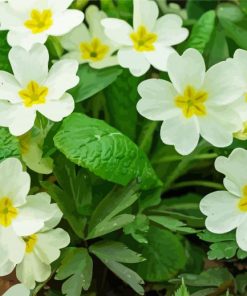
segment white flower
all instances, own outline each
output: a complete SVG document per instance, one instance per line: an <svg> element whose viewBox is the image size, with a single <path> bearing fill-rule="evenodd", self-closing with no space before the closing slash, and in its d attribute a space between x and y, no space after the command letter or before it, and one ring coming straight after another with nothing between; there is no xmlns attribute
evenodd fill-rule
<svg viewBox="0 0 247 296"><path fill-rule="evenodd" d="M205 224L207 229L212 232L220 234L228 232L236 228L236 241L240 248L247 251L247 235L246 231L247 227L247 176L246 172L247 160L247 151L241 148L238 148L233 150L228 158L221 156L216 159L215 164L215 169L225 175L224 181L224 185L227 191L217 191L209 194L202 199L200 205L200 211L207 216Z"/></svg>
<svg viewBox="0 0 247 296"><path fill-rule="evenodd" d="M69 5L74 1L72 0L25 0L25 2L17 0L9 0L8 3L2 3L0 11L0 22L5 30L10 30L7 37L8 43L12 46L20 46L29 49L36 43L45 43L49 35L56 36L60 36L67 33L82 22L84 17L83 13L77 10L68 9Z"/></svg>
<svg viewBox="0 0 247 296"><path fill-rule="evenodd" d="M89 63L90 66L94 68L103 68L111 66L118 64L116 55L113 55L117 48L115 44L107 38L104 32L101 20L107 17L107 16L104 12L99 10L96 6L92 5L87 8L86 13L86 20L89 26L89 30L84 23L80 25L74 29L69 33L60 38L62 46L69 52L63 56L66 58L71 58L76 59L80 63Z"/></svg>
<svg viewBox="0 0 247 296"><path fill-rule="evenodd" d="M38 231L44 227L44 222L50 219L54 212L55 205L50 205L50 196L46 193L39 193L35 195L26 196L30 189L30 176L25 172L23 172L21 162L17 159L13 158L9 158L0 163L0 253L4 260L1 260L0 267L0 275L5 275L11 272L16 264L22 261L25 250L25 244L21 238L21 236L28 236Z"/></svg>
<svg viewBox="0 0 247 296"><path fill-rule="evenodd" d="M62 216L62 212L56 207L56 211L54 211L53 217L48 221L45 224L44 228L40 231L24 238L26 246L25 253L24 257L21 263L17 265L16 272L17 277L19 281L23 283L27 287L31 289L35 288L35 281L39 282L43 282L50 276L51 272L51 268L50 264L60 257L60 250L68 245L70 241L70 238L66 231L60 228L53 229L59 222Z"/></svg>
<svg viewBox="0 0 247 296"><path fill-rule="evenodd" d="M30 291L22 284L18 284L16 285L15 285L8 289L7 292L4 293L3 296L30 296Z"/></svg>
<svg viewBox="0 0 247 296"><path fill-rule="evenodd" d="M28 167L32 170L38 173L43 174L49 174L52 172L53 166L53 162L52 158L48 157L43 157L43 151L42 149L45 135L44 135L36 128L31 130L31 131L19 137L19 141L21 150L21 155L22 159L27 166Z"/></svg>
<svg viewBox="0 0 247 296"><path fill-rule="evenodd" d="M212 67L206 72L205 65L202 55L194 49L187 49L181 57L175 52L169 57L167 66L170 79L172 83L159 79L150 79L143 82L139 85L138 90L142 98L137 105L137 109L141 115L149 119L164 121L161 128L161 138L164 143L170 145L174 145L176 150L181 154L185 155L190 153L194 150L198 143L200 135L208 142L217 147L224 147L230 145L233 139L233 133L239 130L242 125L242 121L237 112L233 110L230 103L239 98L242 90L237 87L238 83L235 73L229 66L228 62L222 62Z"/></svg>
<svg viewBox="0 0 247 296"><path fill-rule="evenodd" d="M54 64L48 73L48 65L49 57L48 52L45 46L40 44L34 46L29 52L20 47L15 47L10 50L9 58L14 75L0 70L0 126L8 127L11 133L16 136L22 135L31 129L34 124L37 111L52 121L59 121L70 114L74 108L74 101L71 95L65 92L69 89L73 87L78 83L79 79L76 75L78 67L78 62L74 60L63 60Z"/></svg>
<svg viewBox="0 0 247 296"><path fill-rule="evenodd" d="M113 18L107 18L101 21L105 29L105 34L115 42L123 46L118 52L118 59L121 66L129 69L132 74L136 76L140 76L147 72L151 65L156 68L163 71L167 71L167 59L170 54L175 51L171 46L178 44L185 40L188 35L188 30L182 27L182 20L178 15L172 14L168 14L158 19L158 9L157 5L154 1L144 0L134 0L133 24L133 28L125 21Z"/></svg>

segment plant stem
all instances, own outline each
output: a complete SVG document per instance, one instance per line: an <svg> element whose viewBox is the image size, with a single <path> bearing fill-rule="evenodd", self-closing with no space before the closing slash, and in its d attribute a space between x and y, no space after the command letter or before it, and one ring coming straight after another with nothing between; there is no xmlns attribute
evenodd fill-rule
<svg viewBox="0 0 247 296"><path fill-rule="evenodd" d="M192 181L186 181L177 183L170 187L170 189L174 189L186 187L195 186L210 187L208 188L220 189L220 190L224 189L224 186L221 184L215 182L207 181L199 181L196 180Z"/></svg>
<svg viewBox="0 0 247 296"><path fill-rule="evenodd" d="M154 164L158 164L168 162L178 161L183 159L184 157L185 156L176 155L174 156L165 156L159 159L153 161L152 163ZM195 155L194 158L196 160L200 160L213 159L217 157L219 155L216 153L205 153L203 154Z"/></svg>

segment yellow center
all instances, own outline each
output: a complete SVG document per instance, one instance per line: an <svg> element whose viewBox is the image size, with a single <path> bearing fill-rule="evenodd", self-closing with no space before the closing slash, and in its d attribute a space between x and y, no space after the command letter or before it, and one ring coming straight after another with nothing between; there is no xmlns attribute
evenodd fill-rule
<svg viewBox="0 0 247 296"><path fill-rule="evenodd" d="M12 201L8 197L4 197L0 199L0 225L1 225L5 227L9 227L11 225L12 221L12 220L16 218L18 214L18 209L14 207Z"/></svg>
<svg viewBox="0 0 247 296"><path fill-rule="evenodd" d="M24 237L24 240L26 244L26 253L31 253L33 251L38 239L37 237L38 236L34 234L27 237Z"/></svg>
<svg viewBox="0 0 247 296"><path fill-rule="evenodd" d="M40 86L37 82L33 81L30 81L27 86L26 89L19 91L19 94L23 101L23 103L25 106L26 107L31 107L36 104L44 104L46 101L46 97L48 93L48 88L44 86Z"/></svg>
<svg viewBox="0 0 247 296"><path fill-rule="evenodd" d="M155 50L154 43L155 43L157 39L157 35L154 33L149 32L144 26L139 26L136 32L131 33L130 36L130 37L133 42L134 48L138 51L151 51Z"/></svg>
<svg viewBox="0 0 247 296"><path fill-rule="evenodd" d="M80 45L80 49L82 58L88 60L95 62L102 60L105 57L109 50L109 47L101 42L101 40L97 38L93 38L90 42L82 42Z"/></svg>
<svg viewBox="0 0 247 296"><path fill-rule="evenodd" d="M239 199L238 207L240 210L246 212L247 210L247 185L245 185L242 189L242 196L240 200Z"/></svg>
<svg viewBox="0 0 247 296"><path fill-rule="evenodd" d="M180 108L182 109L183 114L186 118L190 118L194 115L201 116L206 115L206 108L205 103L208 97L208 93L202 90L197 90L193 87L188 85L185 89L183 94L176 97L175 100L175 105Z"/></svg>
<svg viewBox="0 0 247 296"><path fill-rule="evenodd" d="M52 11L49 9L47 9L40 11L36 9L33 9L30 14L30 19L29 19L23 23L27 28L31 30L33 34L37 34L43 32L47 30L52 26L53 22L52 15Z"/></svg>

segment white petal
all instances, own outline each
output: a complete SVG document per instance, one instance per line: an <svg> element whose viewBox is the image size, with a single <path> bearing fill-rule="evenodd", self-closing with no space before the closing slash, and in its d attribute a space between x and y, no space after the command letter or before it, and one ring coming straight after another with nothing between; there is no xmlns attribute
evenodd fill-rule
<svg viewBox="0 0 247 296"><path fill-rule="evenodd" d="M145 57L143 53L138 52L131 48L121 48L118 52L118 60L120 65L125 68L129 68L130 72L135 76L140 76L146 73L150 67L150 63L148 61Z"/></svg>
<svg viewBox="0 0 247 296"><path fill-rule="evenodd" d="M24 20L22 14L19 13L8 4L10 3L1 3L0 16L1 24L4 28L5 29L9 30L18 28L23 27L23 29L24 31L24 26L23 26ZM23 5L19 5L19 3L18 2L18 6L21 6Z"/></svg>
<svg viewBox="0 0 247 296"><path fill-rule="evenodd" d="M45 82L45 86L48 87L49 92L48 90L47 100L57 100L61 98L65 93L68 90L72 88L77 85L79 81L79 77L77 76L76 75L78 68L78 62L74 60L61 60L53 65L49 72L47 79Z"/></svg>
<svg viewBox="0 0 247 296"><path fill-rule="evenodd" d="M117 56L111 56L107 57L100 61L96 62L89 63L91 67L96 69L100 69L113 66L118 65L118 60Z"/></svg>
<svg viewBox="0 0 247 296"><path fill-rule="evenodd" d="M170 78L174 86L179 93L183 93L184 90L189 84L197 89L200 89L204 80L205 74L205 65L204 60L201 54L197 50L189 48L185 51L181 57L176 53L171 54L168 59L167 66L167 70Z"/></svg>
<svg viewBox="0 0 247 296"><path fill-rule="evenodd" d="M77 53L80 49L79 48L81 42L83 42L91 40L91 37L87 28L85 24L81 24L68 33L60 38L61 44L67 51L77 51Z"/></svg>
<svg viewBox="0 0 247 296"><path fill-rule="evenodd" d="M233 133L241 129L241 120L238 115L234 111L230 109L226 109L228 107L222 107L225 109L215 107L213 111L212 107L207 110L208 113L204 116L198 116L200 127L202 137L213 145L217 147L227 147L232 143L233 139Z"/></svg>
<svg viewBox="0 0 247 296"><path fill-rule="evenodd" d="M52 204L51 212L51 216L45 223L44 227L42 228L42 232L46 232L46 231L50 230L58 225L63 215L63 214L59 208L58 208L57 204Z"/></svg>
<svg viewBox="0 0 247 296"><path fill-rule="evenodd" d="M0 71L0 100L8 100L14 103L19 101L19 97L18 93L21 89L21 87L18 83L13 75L9 73L4 71Z"/></svg>
<svg viewBox="0 0 247 296"><path fill-rule="evenodd" d="M167 62L170 55L176 51L173 48L169 47L167 47L159 43L156 43L155 46L155 50L153 51L148 51L144 53L147 59L152 66L157 69L163 71L167 71Z"/></svg>
<svg viewBox="0 0 247 296"><path fill-rule="evenodd" d="M7 251L1 247L0 252L0 277L5 276L11 273L14 269L15 268L15 264L9 260Z"/></svg>
<svg viewBox="0 0 247 296"><path fill-rule="evenodd" d="M195 117L188 119L181 115L168 119L162 124L160 133L162 141L166 144L170 145L174 145L177 152L183 155L189 154L194 150L197 145L199 140L200 134L198 123Z"/></svg>
<svg viewBox="0 0 247 296"><path fill-rule="evenodd" d="M176 92L170 82L160 79L148 79L139 84L138 91L142 98L137 104L137 109L140 114L145 117L151 120L164 120L178 115L179 110L174 105L174 97L176 96Z"/></svg>
<svg viewBox="0 0 247 296"><path fill-rule="evenodd" d="M57 13L58 12L62 12L64 11L70 6L73 1L74 0L48 0L48 5L51 9Z"/></svg>
<svg viewBox="0 0 247 296"><path fill-rule="evenodd" d="M51 120L56 122L60 121L65 117L66 117L72 113L74 109L75 105L73 98L70 94L66 93L58 100L51 100L46 103L46 104L38 106L38 111L46 117Z"/></svg>
<svg viewBox="0 0 247 296"><path fill-rule="evenodd" d="M12 201L15 207L22 205L26 202L26 198L28 193L30 189L30 178L29 174L23 171L23 167L19 159L13 158L8 158L0 163L0 198L5 197L9 197Z"/></svg>
<svg viewBox="0 0 247 296"><path fill-rule="evenodd" d="M245 218L246 214L238 209L239 198L238 198L226 191L217 191L212 193L211 193L206 196L201 200L200 205L200 209L202 213L208 216L205 223L207 229L214 233L225 233L230 231L234 229L240 225Z"/></svg>
<svg viewBox="0 0 247 296"><path fill-rule="evenodd" d="M111 18L106 18L101 21L101 23L105 29L105 33L108 38L119 44L128 45L132 45L132 42L130 38L130 35L133 31L132 27L125 21L119 19Z"/></svg>
<svg viewBox="0 0 247 296"><path fill-rule="evenodd" d="M32 34L31 30L27 32L9 31L7 38L8 43L13 47L15 46L19 46L25 48L26 50L30 50L34 44L39 43L44 44L46 41L48 37L48 36L46 33L46 32L38 34Z"/></svg>
<svg viewBox="0 0 247 296"><path fill-rule="evenodd" d="M236 67L237 72L239 81L246 92L247 88L247 51L242 49L237 49L234 54L234 58L230 60L230 62L231 66Z"/></svg>
<svg viewBox="0 0 247 296"><path fill-rule="evenodd" d="M81 24L84 18L84 14L80 11L79 10L69 9L59 14L54 16L53 20L53 24L50 29L47 30L47 34L56 36L60 36L65 34L67 33L80 24Z"/></svg>
<svg viewBox="0 0 247 296"><path fill-rule="evenodd" d="M237 227L236 234L236 240L238 245L242 250L247 251L247 235L246 231L247 227L247 216L246 219Z"/></svg>
<svg viewBox="0 0 247 296"><path fill-rule="evenodd" d="M227 104L233 102L237 99L243 94L243 90L240 86L240 82L235 68L231 67L229 63L224 61L215 65L208 70L205 76L205 81L203 87L208 93L208 100L215 104L222 105Z"/></svg>
<svg viewBox="0 0 247 296"><path fill-rule="evenodd" d="M47 193L39 193L35 195L28 196L26 204L19 208L19 213L16 219L12 223L14 231L20 236L27 236L32 234L40 230L44 227L45 221L48 221L54 214L54 208L57 205L50 205L50 197Z"/></svg>
<svg viewBox="0 0 247 296"><path fill-rule="evenodd" d="M173 14L167 14L158 19L156 23L154 31L157 33L158 37L158 42L161 42L165 44L163 45L170 46L175 45L180 43L186 39L189 33L189 32L186 28L182 28L182 24L183 22L180 16Z"/></svg>
<svg viewBox="0 0 247 296"><path fill-rule="evenodd" d="M97 6L93 5L90 5L86 10L85 14L86 16L86 20L89 26L90 32L93 37L97 37L102 38L103 35L104 37L104 28L101 23L101 20L105 18L107 18L107 16L103 11L99 10Z"/></svg>
<svg viewBox="0 0 247 296"><path fill-rule="evenodd" d="M18 236L17 236L12 227L13 226L10 226L6 228L4 227L0 227L0 235L1 247L2 247L6 250L8 255L7 256L8 259L15 264L17 264L21 262L24 256L26 245L22 239Z"/></svg>
<svg viewBox="0 0 247 296"><path fill-rule="evenodd" d="M157 4L153 1L145 0L134 0L133 3L134 8L133 17L133 25L135 30L137 30L139 26L143 26L144 25L151 32L154 28L155 24L158 17L159 12Z"/></svg>
<svg viewBox="0 0 247 296"><path fill-rule="evenodd" d="M215 166L216 170L224 174L229 181L227 182L231 182L236 185L235 190L236 191L238 187L239 196L241 196L243 186L247 185L246 167L247 165L247 151L241 148L237 148L232 151L228 158L226 157L221 156L217 158L215 162Z"/></svg>
<svg viewBox="0 0 247 296"><path fill-rule="evenodd" d="M8 289L6 293L3 294L3 296L30 296L30 290L29 290L22 284L17 284Z"/></svg>
<svg viewBox="0 0 247 296"><path fill-rule="evenodd" d="M35 247L34 251L36 255L43 263L48 264L52 263L53 262L59 258L60 254L60 250L68 245L70 241L69 235L63 229L57 228L44 233L40 233L36 236L38 236L37 243Z"/></svg>
<svg viewBox="0 0 247 296"><path fill-rule="evenodd" d="M20 47L15 47L10 50L9 57L10 61L15 77L24 88L25 88L30 81L35 81L42 85L48 74L48 69L49 55L48 51L45 46L40 44L35 44L29 52L24 49Z"/></svg>
<svg viewBox="0 0 247 296"><path fill-rule="evenodd" d="M27 255L26 253L24 260L18 265L17 266L16 271L16 275L19 281L23 283L27 287L32 290L35 286L35 281L39 282L43 282L44 281L49 277L51 273L51 269L50 265L47 265L41 262L37 256L33 253L28 253Z"/></svg>

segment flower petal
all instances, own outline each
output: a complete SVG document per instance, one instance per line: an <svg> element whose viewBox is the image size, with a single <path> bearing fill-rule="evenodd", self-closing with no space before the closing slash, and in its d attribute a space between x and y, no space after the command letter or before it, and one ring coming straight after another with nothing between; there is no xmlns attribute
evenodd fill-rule
<svg viewBox="0 0 247 296"><path fill-rule="evenodd" d="M234 229L239 226L246 217L246 213L239 211L238 206L239 198L238 198L226 191L218 191L211 193L206 196L201 200L200 205L200 209L202 213L208 216L205 223L207 229L214 233L225 233L230 231Z"/></svg>
<svg viewBox="0 0 247 296"><path fill-rule="evenodd" d="M90 66L95 69L100 69L113 66L118 65L118 60L117 56L110 56L108 57L107 57L100 61L96 62L92 62L91 61Z"/></svg>
<svg viewBox="0 0 247 296"><path fill-rule="evenodd" d="M183 155L189 154L194 150L197 145L199 140L200 134L198 123L196 117L191 117L193 118L187 119L181 115L174 117L168 119L162 124L160 133L162 141L166 144L170 145L174 145L177 152Z"/></svg>
<svg viewBox="0 0 247 296"><path fill-rule="evenodd" d="M4 71L0 71L0 100L8 100L14 103L21 101L19 99L18 92L20 91L21 87L18 83L13 75L9 73Z"/></svg>
<svg viewBox="0 0 247 296"><path fill-rule="evenodd" d="M71 4L74 1L72 0L48 0L48 5L51 9L57 13L58 12L62 12L66 10Z"/></svg>
<svg viewBox="0 0 247 296"><path fill-rule="evenodd" d="M132 42L130 38L130 35L133 31L132 27L125 21L119 19L113 18L106 18L101 21L101 23L105 29L104 31L107 37L115 42L119 44L132 46Z"/></svg>
<svg viewBox="0 0 247 296"><path fill-rule="evenodd" d="M236 234L236 240L238 245L242 250L247 251L247 235L246 231L247 227L247 218L245 218L245 220L237 227Z"/></svg>
<svg viewBox="0 0 247 296"><path fill-rule="evenodd" d="M49 92L48 90L47 100L57 100L61 98L65 93L68 90L72 88L77 85L79 81L79 77L77 76L76 75L78 68L78 62L74 60L61 60L53 65L49 72L47 79L45 82L45 86L48 87Z"/></svg>
<svg viewBox="0 0 247 296"><path fill-rule="evenodd" d="M185 40L188 36L189 32L186 28L182 28L183 21L182 20L180 16L173 14L167 14L158 19L154 29L155 33L157 33L158 37L158 41L167 46L170 46L178 44Z"/></svg>
<svg viewBox="0 0 247 296"><path fill-rule="evenodd" d="M26 202L26 198L28 193L30 189L30 178L29 174L23 171L23 168L21 163L18 159L14 158L8 158L0 163L0 197L7 197L11 199L15 207L21 206Z"/></svg>
<svg viewBox="0 0 247 296"><path fill-rule="evenodd" d="M155 23L158 17L159 12L157 4L153 1L145 0L134 0L133 3L134 10L133 15L133 26L136 31L140 25L141 26L143 25L150 31L154 30Z"/></svg>
<svg viewBox="0 0 247 296"><path fill-rule="evenodd" d="M145 57L143 53L138 52L131 48L121 48L118 52L118 60L120 65L125 68L129 68L130 72L135 76L140 76L146 73L150 67L150 65L148 61Z"/></svg>
<svg viewBox="0 0 247 296"><path fill-rule="evenodd" d="M17 284L13 286L7 290L8 291L4 293L3 296L30 296L30 291L22 284Z"/></svg>
<svg viewBox="0 0 247 296"><path fill-rule="evenodd" d="M73 98L70 94L66 93L60 98L62 99L58 100L51 100L46 103L46 104L38 106L38 111L46 117L51 120L56 122L60 121L65 117L66 117L72 113L74 109L75 105Z"/></svg>
<svg viewBox="0 0 247 296"><path fill-rule="evenodd" d="M172 83L178 92L182 94L186 86L190 85L196 88L196 89L200 89L203 83L205 75L205 64L202 55L196 50L192 48L188 49L180 56L176 53L171 54L168 59L167 66L167 70Z"/></svg>
<svg viewBox="0 0 247 296"><path fill-rule="evenodd" d="M40 44L35 44L30 51L26 51L26 50L20 47L15 47L10 50L9 57L10 61L15 77L19 82L24 89L31 80L35 81L42 85L48 74L48 69L49 55L48 51L45 46Z"/></svg>
<svg viewBox="0 0 247 296"><path fill-rule="evenodd" d="M174 97L176 96L176 92L173 87L171 83L161 79L148 79L139 84L138 91L142 98L137 104L137 109L140 114L145 117L151 120L164 120L178 115L180 111L174 105Z"/></svg>

